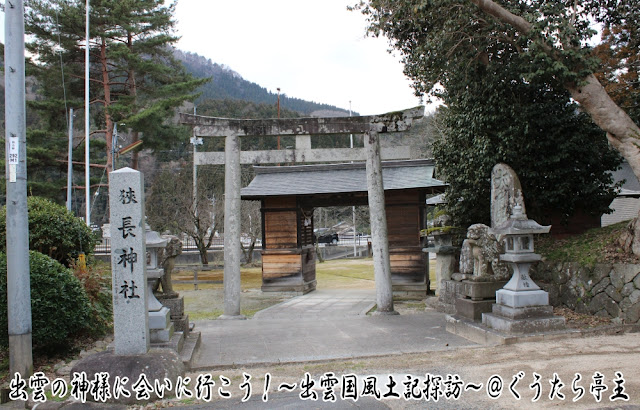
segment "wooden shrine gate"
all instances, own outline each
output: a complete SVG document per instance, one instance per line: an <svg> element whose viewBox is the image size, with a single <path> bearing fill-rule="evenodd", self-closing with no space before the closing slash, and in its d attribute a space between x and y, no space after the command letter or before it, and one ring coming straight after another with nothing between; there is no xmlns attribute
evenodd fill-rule
<svg viewBox="0 0 640 410"><path fill-rule="evenodd" d="M396 160L410 158L410 147L397 147L380 149L379 134L407 131L414 120L423 116L424 107L372 116L250 120L215 118L181 113L181 123L193 126L195 137L225 137L225 153L209 152L197 153L194 158L196 165L211 164L225 164L225 202L224 241L225 256L224 275L224 314L221 319L241 319L240 308L240 270L241 248L240 244L241 192L241 181L240 164L261 164L366 161L367 199L369 204L376 289L377 314L394 314L389 244L381 159ZM260 151L240 151L240 137L287 136L296 136L295 149ZM311 135L329 135L334 134L364 134L364 148L311 149Z"/></svg>

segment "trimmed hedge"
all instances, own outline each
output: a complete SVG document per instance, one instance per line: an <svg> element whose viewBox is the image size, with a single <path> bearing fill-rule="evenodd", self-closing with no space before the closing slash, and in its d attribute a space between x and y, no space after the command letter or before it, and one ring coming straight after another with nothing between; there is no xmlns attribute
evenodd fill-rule
<svg viewBox="0 0 640 410"><path fill-rule="evenodd" d="M27 198L29 229L29 249L47 255L68 267L70 265L69 261L77 259L79 253L89 254L93 252L96 243L96 239L92 232L82 219L76 217L63 206L57 204L45 198L37 197L31 197ZM0 233L0 252L6 252L6 205L0 209L0 225L5 228Z"/></svg>
<svg viewBox="0 0 640 410"><path fill-rule="evenodd" d="M30 251L29 258L30 264L32 320L32 336L34 349L46 351L67 350L70 346L69 340L74 336L90 331L92 320L92 310L89 299L80 281L75 277L71 271L55 260L38 252ZM7 294L7 258L5 253L0 253L0 345L8 347Z"/></svg>

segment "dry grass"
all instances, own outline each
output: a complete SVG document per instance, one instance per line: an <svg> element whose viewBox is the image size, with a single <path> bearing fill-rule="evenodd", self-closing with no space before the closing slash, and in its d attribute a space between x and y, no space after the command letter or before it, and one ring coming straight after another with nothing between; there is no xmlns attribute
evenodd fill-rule
<svg viewBox="0 0 640 410"><path fill-rule="evenodd" d="M323 262L316 265L317 289L375 289L375 283L373 269L373 261L370 257L362 259L343 259ZM185 298L185 309L191 320L198 320L215 319L223 313L223 272L221 268L198 273L198 280L217 281L217 283L198 284L199 290L195 291L193 284L176 283L173 288ZM258 311L291 298L291 294L274 292L264 293L260 290L262 284L261 267L241 268L241 313L250 318ZM406 312L424 311L425 306L422 301L397 301L397 309ZM174 280L193 280L193 271L185 270L174 273ZM435 261L430 262L430 274L432 285L435 284Z"/></svg>
<svg viewBox="0 0 640 410"><path fill-rule="evenodd" d="M223 313L223 269L215 269L211 271L198 272L198 280L215 281L219 283L206 283L198 285L199 290L194 290L194 284L175 283L173 288L185 298L185 310L191 320L215 319ZM344 260L328 261L317 265L317 275L318 287L324 289L372 289L376 287L373 278L373 263L371 259L358 259L356 260ZM275 292L265 293L261 292L262 276L261 267L241 268L241 314L251 318L256 312L291 298L293 294ZM174 280L193 280L193 271L184 270L174 273Z"/></svg>
<svg viewBox="0 0 640 410"><path fill-rule="evenodd" d="M363 259L342 259L323 262L316 265L316 271L317 287L320 289L375 289L375 285L373 269L373 260L369 258Z"/></svg>

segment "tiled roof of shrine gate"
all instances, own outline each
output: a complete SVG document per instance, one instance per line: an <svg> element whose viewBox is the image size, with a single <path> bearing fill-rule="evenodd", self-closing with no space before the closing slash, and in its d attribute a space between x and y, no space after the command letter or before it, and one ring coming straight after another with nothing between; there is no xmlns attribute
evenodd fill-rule
<svg viewBox="0 0 640 410"><path fill-rule="evenodd" d="M365 162L353 163L291 166L258 166L254 167L256 175L252 182L246 187L241 190L242 199L257 199L269 196L300 195L329 194L367 192L367 184ZM447 184L439 180L433 178L434 169L435 165L432 160L387 161L382 163L383 185L385 190L393 190L423 188L430 188L437 192L442 192Z"/></svg>

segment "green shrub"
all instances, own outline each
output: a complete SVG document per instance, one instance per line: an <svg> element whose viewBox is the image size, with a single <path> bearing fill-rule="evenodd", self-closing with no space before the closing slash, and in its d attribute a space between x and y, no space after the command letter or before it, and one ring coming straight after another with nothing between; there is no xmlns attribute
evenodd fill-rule
<svg viewBox="0 0 640 410"><path fill-rule="evenodd" d="M93 252L96 240L92 232L81 219L76 217L64 207L42 197L29 197L27 201L29 225L29 249L34 250L49 256L68 267L70 260L77 259L79 253L89 254ZM5 228L0 233L0 252L6 252L6 205L0 211L0 224Z"/></svg>
<svg viewBox="0 0 640 410"><path fill-rule="evenodd" d="M46 352L62 350L67 350L70 345L69 341L73 337L91 329L92 323L91 319L92 315L90 302L79 280L73 275L71 271L52 258L37 252L30 251L29 258L30 262L32 323L32 335L34 349L41 350ZM0 345L8 347L7 296L7 259L5 253L0 253Z"/></svg>

